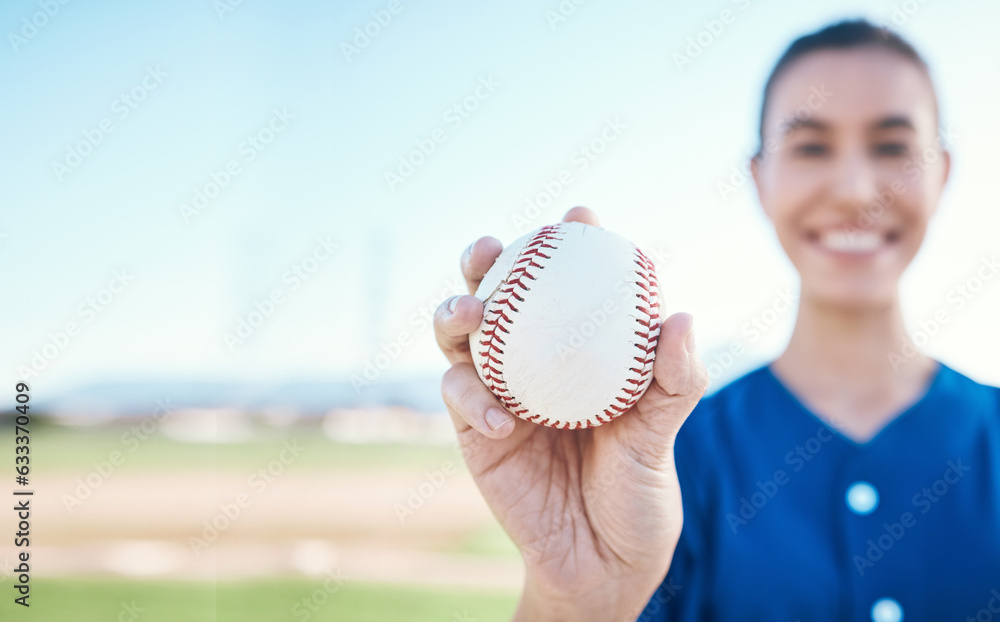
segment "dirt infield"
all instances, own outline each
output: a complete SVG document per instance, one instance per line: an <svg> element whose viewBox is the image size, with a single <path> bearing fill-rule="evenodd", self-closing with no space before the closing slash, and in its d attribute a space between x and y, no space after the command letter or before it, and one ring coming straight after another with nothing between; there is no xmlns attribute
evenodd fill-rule
<svg viewBox="0 0 1000 622"><path fill-rule="evenodd" d="M395 469L372 472L287 472L269 479L226 472L187 471L138 473L117 472L94 488L73 476L38 478L33 512L33 570L39 575L60 576L80 574L215 580L290 574L315 575L334 573L369 581L516 589L524 578L520 560L503 535L468 474L461 468L448 474ZM0 548L0 568L5 568L4 559L14 560L12 547Z"/></svg>

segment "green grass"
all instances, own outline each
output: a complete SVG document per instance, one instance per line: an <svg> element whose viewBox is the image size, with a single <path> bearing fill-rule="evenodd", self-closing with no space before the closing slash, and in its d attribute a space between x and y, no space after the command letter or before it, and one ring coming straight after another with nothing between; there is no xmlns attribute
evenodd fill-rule
<svg viewBox="0 0 1000 622"><path fill-rule="evenodd" d="M457 465L463 465L462 456L451 446L429 446L398 444L379 444L363 445L336 443L328 439L317 430L298 430L289 434L278 432L266 440L216 445L180 442L155 434L137 442L131 435L123 443L122 436L129 428L118 425L83 430L51 426L32 430L32 471L37 474L55 474L78 471L82 467L109 460L112 451L120 452L128 469L231 469L243 471L255 469L277 458L283 448L283 441L297 441L306 451L295 461L296 469L336 469L343 468L371 470L401 468L439 468L443 461L450 460ZM9 453L13 451L13 437L3 439Z"/></svg>
<svg viewBox="0 0 1000 622"><path fill-rule="evenodd" d="M289 580L201 583L65 579L37 579L32 582L31 607L27 609L14 604L9 578L1 582L0 621L88 622L298 622L377 622L396 621L417 622L508 621L515 610L518 595L514 593L462 590L408 588L360 583L348 579L332 595L323 590L323 580ZM294 608L310 597L314 613L305 607ZM133 604L140 611L133 621L129 609Z"/></svg>
<svg viewBox="0 0 1000 622"><path fill-rule="evenodd" d="M483 622L510 620L516 606L517 592L376 585L348 579L333 595L322 590L323 580L285 579L209 583L69 578L33 578L30 609L13 604L12 578L0 576L0 621L93 622L298 622L346 621L355 622L405 621L410 622ZM128 430L119 425L85 429L41 425L32 427L31 444L32 473L40 475L78 474L81 469L90 470L92 463L105 461L114 450L126 458L122 470L154 472L180 468L195 471L252 470L277 458L285 440L295 439L307 449L295 463L296 470L391 470L438 469L446 459L462 466L462 459L452 446L380 445L357 445L333 443L315 429L274 430L266 440L216 446L178 442L155 433L133 449L120 437ZM458 538L446 553L517 557L516 551L498 525L490 525ZM0 456L13 447L13 436L0 429ZM315 611L295 606L312 595ZM133 603L140 610L133 620L129 609Z"/></svg>

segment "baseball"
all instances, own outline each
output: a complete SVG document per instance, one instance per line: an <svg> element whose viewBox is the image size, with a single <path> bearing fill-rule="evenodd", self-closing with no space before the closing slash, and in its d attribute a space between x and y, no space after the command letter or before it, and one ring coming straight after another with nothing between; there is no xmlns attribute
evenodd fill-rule
<svg viewBox="0 0 1000 622"><path fill-rule="evenodd" d="M471 354L480 377L511 413L522 419L561 429L593 428L609 422L626 412L643 394L652 380L652 370L659 329L659 292L653 264L629 240L601 228L574 222L547 226L519 238L504 250L485 276L475 295L484 302L484 320L470 336Z"/></svg>

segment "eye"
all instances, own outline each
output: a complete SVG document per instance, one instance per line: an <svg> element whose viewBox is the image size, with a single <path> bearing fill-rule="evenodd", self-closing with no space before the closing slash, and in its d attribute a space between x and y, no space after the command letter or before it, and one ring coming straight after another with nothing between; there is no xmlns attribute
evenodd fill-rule
<svg viewBox="0 0 1000 622"><path fill-rule="evenodd" d="M881 143L875 146L875 151L876 155L881 156L892 157L905 156L908 152L907 144L895 142L896 143Z"/></svg>
<svg viewBox="0 0 1000 622"><path fill-rule="evenodd" d="M827 154L828 152L826 145L819 143L804 143L795 147L794 152L798 155L809 157L819 157Z"/></svg>

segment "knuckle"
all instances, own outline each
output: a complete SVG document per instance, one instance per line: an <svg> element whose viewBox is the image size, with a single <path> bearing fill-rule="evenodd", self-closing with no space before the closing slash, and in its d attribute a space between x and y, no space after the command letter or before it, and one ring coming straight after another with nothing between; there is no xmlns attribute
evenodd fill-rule
<svg viewBox="0 0 1000 622"><path fill-rule="evenodd" d="M435 312L433 319L433 323L435 330L439 332L443 332L447 319L446 319L443 306L439 306Z"/></svg>
<svg viewBox="0 0 1000 622"><path fill-rule="evenodd" d="M474 427L470 427L457 433L456 437L459 445L459 449L462 455L463 460L467 461L476 454L476 450L479 445L486 437Z"/></svg>
<svg viewBox="0 0 1000 622"><path fill-rule="evenodd" d="M448 334L448 327L453 316L448 312L447 301L446 299L436 310L433 317L433 324L436 331L441 334Z"/></svg>
<svg viewBox="0 0 1000 622"><path fill-rule="evenodd" d="M463 274L468 278L470 275L470 271L473 249L476 243L477 242L472 242L463 252L460 261L460 266Z"/></svg>
<svg viewBox="0 0 1000 622"><path fill-rule="evenodd" d="M448 406L454 406L455 389L460 382L460 374L459 365L454 365L447 370L443 375L441 383L441 389L442 397Z"/></svg>

